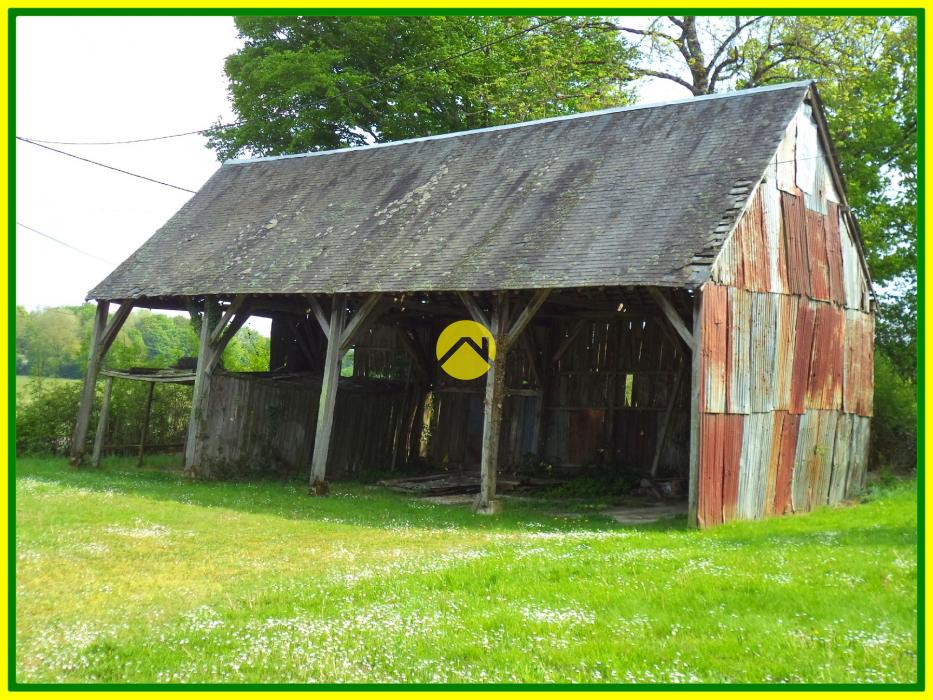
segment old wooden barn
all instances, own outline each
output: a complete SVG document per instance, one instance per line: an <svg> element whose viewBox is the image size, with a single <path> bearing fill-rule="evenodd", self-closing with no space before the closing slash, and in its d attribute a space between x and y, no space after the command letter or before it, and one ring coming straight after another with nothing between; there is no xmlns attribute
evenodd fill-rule
<svg viewBox="0 0 933 700"><path fill-rule="evenodd" d="M688 477L690 518L700 526L796 511L842 500L864 481L872 404L873 301L869 277L815 85L796 83L648 106L638 106L336 151L229 161L149 240L88 294L99 305L87 377L73 442L73 463L83 461L101 361L132 307L191 310L203 320L185 458L186 473L202 479L257 472L310 475L312 493L324 493L327 478L373 467L398 467L419 458L451 470L482 469L478 511L495 510L496 472L532 460L566 470L597 464L637 470L647 478ZM487 376L470 382L455 380L437 366L434 343L444 326L469 317L489 327L499 348ZM272 318L272 358L268 373L227 374L219 363L223 347L250 315ZM341 360L352 347L352 373L341 377Z"/></svg>

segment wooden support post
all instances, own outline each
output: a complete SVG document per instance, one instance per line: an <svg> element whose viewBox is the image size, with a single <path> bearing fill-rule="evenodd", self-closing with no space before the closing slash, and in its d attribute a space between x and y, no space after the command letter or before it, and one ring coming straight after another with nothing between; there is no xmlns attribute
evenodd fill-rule
<svg viewBox="0 0 933 700"><path fill-rule="evenodd" d="M192 398L192 402L186 442L185 463L184 474L190 477L197 476L200 449L199 440L201 424L204 418L202 410L209 378L207 368L211 358L211 349L209 341L211 335L210 310L213 300L207 297L204 303L199 342L199 347Z"/></svg>
<svg viewBox="0 0 933 700"><path fill-rule="evenodd" d="M684 323L682 318L668 298L656 287L646 287L649 294L655 302L660 308L665 317L690 350L693 348L694 338Z"/></svg>
<svg viewBox="0 0 933 700"><path fill-rule="evenodd" d="M87 436L96 390L96 381L103 361L118 332L128 317L132 309L132 302L123 302L108 324L108 320L110 301L100 300L98 304L93 327L86 374L71 444L71 467L76 468L81 466L84 460Z"/></svg>
<svg viewBox="0 0 933 700"><path fill-rule="evenodd" d="M474 511L483 514L493 514L499 510L499 503L495 500L500 430L505 391L506 360L508 351L506 326L508 317L508 298L504 295L497 295L493 306L490 329L496 345L495 357L491 362L486 377L486 388L484 402L484 421L481 451L481 484L480 491L474 505Z"/></svg>
<svg viewBox="0 0 933 700"><path fill-rule="evenodd" d="M650 472L651 478L656 478L658 472L661 455L664 442L666 440L672 414L686 370L688 358L684 356L678 369L675 381L663 415Z"/></svg>
<svg viewBox="0 0 933 700"><path fill-rule="evenodd" d="M486 387L484 403L484 423L481 458L481 487L474 509L476 513L489 514L499 511L498 504L495 499L502 410L506 394L506 369L508 352L517 341L549 294L549 289L536 290L531 299L510 327L508 297L503 292L497 295L494 302L490 329L496 345L496 353L486 377Z"/></svg>
<svg viewBox="0 0 933 700"><path fill-rule="evenodd" d="M137 464L138 468L142 466L144 457L146 439L150 421L153 398L154 394L155 382L148 382L148 387L146 403L140 437Z"/></svg>
<svg viewBox="0 0 933 700"><path fill-rule="evenodd" d="M690 408L690 440L688 498L688 525L695 528L698 523L697 516L699 477L700 421L700 385L703 380L701 359L702 337L702 287L695 291L693 319L692 362Z"/></svg>
<svg viewBox="0 0 933 700"><path fill-rule="evenodd" d="M249 317L248 305L241 301L237 304L238 312L232 319L226 313L218 323L212 326L210 313L216 302L212 297L206 297L204 303L199 348L185 450L185 459L184 474L190 477L204 477L209 475L202 469L201 458L202 438L207 417L205 411L208 401L211 375L221 359L224 350L232 338Z"/></svg>
<svg viewBox="0 0 933 700"><path fill-rule="evenodd" d="M556 364L569 348L580 333L588 324L587 319L579 319L571 329L567 337L561 342L551 359L551 363Z"/></svg>
<svg viewBox="0 0 933 700"><path fill-rule="evenodd" d="M479 323L489 329L491 329L491 324L490 320L486 315L479 307L475 300L469 292L460 291L456 293L467 309L471 317L475 322Z"/></svg>
<svg viewBox="0 0 933 700"><path fill-rule="evenodd" d="M342 353L341 346L347 315L347 303L346 294L337 294L333 297L331 314L326 333L328 337L317 419L309 491L310 495L323 495L327 493L326 469L334 416L337 389L340 373Z"/></svg>
<svg viewBox="0 0 933 700"><path fill-rule="evenodd" d="M108 425L110 404L113 381L113 376L107 376L105 382L103 400L97 426L92 456L92 464L95 468L100 466L102 450Z"/></svg>

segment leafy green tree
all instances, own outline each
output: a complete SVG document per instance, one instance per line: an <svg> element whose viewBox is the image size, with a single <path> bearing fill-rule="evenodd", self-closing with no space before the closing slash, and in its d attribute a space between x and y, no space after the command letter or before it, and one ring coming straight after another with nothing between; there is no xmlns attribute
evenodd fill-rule
<svg viewBox="0 0 933 700"><path fill-rule="evenodd" d="M633 97L628 66L634 52L621 40L581 17L437 16L266 17L248 16L235 19L244 47L226 60L229 90L238 119L234 126L215 125L208 144L224 159L244 154L274 155L334 148L477 128L630 103Z"/></svg>
<svg viewBox="0 0 933 700"><path fill-rule="evenodd" d="M823 99L829 126L847 183L847 195L860 226L867 259L881 301L878 342L902 373L913 378L916 372L916 320L917 90L916 23L913 18L893 16L762 16L710 17L672 16L655 18L638 26L627 17L601 23L607 30L638 38L642 59L634 69L635 74L670 80L697 95L803 79L815 79Z"/></svg>

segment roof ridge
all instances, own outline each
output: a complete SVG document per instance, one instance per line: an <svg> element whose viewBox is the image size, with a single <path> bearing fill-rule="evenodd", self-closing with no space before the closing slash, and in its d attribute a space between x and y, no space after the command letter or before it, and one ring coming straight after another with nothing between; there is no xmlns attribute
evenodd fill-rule
<svg viewBox="0 0 933 700"><path fill-rule="evenodd" d="M437 140L473 134L513 129L529 126L623 112L634 111L690 103L737 97L765 92L813 86L814 80L804 80L720 93L689 97L666 101L623 106L508 124L420 137L342 148L293 154L226 160L222 165L238 165L251 163L328 155L396 146L426 141Z"/></svg>

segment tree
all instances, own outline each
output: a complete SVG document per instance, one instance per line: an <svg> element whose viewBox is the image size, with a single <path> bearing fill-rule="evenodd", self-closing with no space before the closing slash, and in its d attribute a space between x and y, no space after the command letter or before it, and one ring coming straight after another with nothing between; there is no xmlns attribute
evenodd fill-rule
<svg viewBox="0 0 933 700"><path fill-rule="evenodd" d="M630 103L633 97L628 66L634 52L615 36L579 18L562 17L444 16L236 17L236 24L246 46L226 60L230 96L239 118L235 125L215 125L208 142L223 160L242 154L275 155L351 146L477 128Z"/></svg>
<svg viewBox="0 0 933 700"><path fill-rule="evenodd" d="M635 26L628 17L597 23L609 31L639 37L642 62L633 69L636 74L669 80L699 95L803 79L815 79L823 99L829 126L847 183L847 197L860 224L866 256L881 301L878 341L904 374L916 376L916 165L917 161L916 70L916 22L910 17L771 16L703 17L655 17L644 26Z"/></svg>

